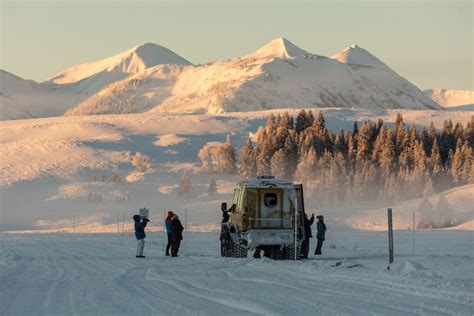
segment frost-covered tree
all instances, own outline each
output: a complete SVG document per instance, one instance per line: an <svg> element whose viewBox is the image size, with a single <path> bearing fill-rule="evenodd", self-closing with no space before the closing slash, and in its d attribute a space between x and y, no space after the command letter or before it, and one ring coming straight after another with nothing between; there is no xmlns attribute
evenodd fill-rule
<svg viewBox="0 0 474 316"><path fill-rule="evenodd" d="M132 160L132 164L137 170L138 171L143 172L143 173L149 170L151 164L150 161L150 157L147 155L138 152L133 156Z"/></svg>
<svg viewBox="0 0 474 316"><path fill-rule="evenodd" d="M214 176L211 176L210 181L208 186L208 190L207 192L210 197L213 198L217 195L217 184L216 180Z"/></svg>
<svg viewBox="0 0 474 316"><path fill-rule="evenodd" d="M285 179L289 179L292 177L291 176L288 172L288 158L284 150L280 149L276 151L271 160L271 174L277 178Z"/></svg>
<svg viewBox="0 0 474 316"><path fill-rule="evenodd" d="M182 174L178 188L178 193L180 198L183 199L188 200L190 197L192 193L192 189L190 181L190 177L189 170L185 169Z"/></svg>
<svg viewBox="0 0 474 316"><path fill-rule="evenodd" d="M226 143L211 142L204 145L199 151L198 155L201 161L203 171L210 173L218 172L219 173L236 173L236 152L234 147L231 141L230 136L228 136Z"/></svg>
<svg viewBox="0 0 474 316"><path fill-rule="evenodd" d="M252 178L256 176L256 168L255 151L253 146L252 141L249 137L244 145L241 150L239 168L240 174L242 178Z"/></svg>

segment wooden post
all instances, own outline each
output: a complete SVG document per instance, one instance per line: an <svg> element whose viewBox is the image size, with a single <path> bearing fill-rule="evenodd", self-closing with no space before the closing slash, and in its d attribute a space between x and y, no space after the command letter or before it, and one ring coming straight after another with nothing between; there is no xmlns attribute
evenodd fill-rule
<svg viewBox="0 0 474 316"><path fill-rule="evenodd" d="M184 255L187 256L187 224L187 208L185 208L184 211Z"/></svg>
<svg viewBox="0 0 474 316"><path fill-rule="evenodd" d="M393 232L392 213L392 208L388 208L388 228L389 248L389 264L388 269L390 268L390 264L393 263L394 259L393 246Z"/></svg>
<svg viewBox="0 0 474 316"><path fill-rule="evenodd" d="M412 245L412 254L414 257L415 253L415 212L413 212L413 232L412 236L413 240Z"/></svg>
<svg viewBox="0 0 474 316"><path fill-rule="evenodd" d="M163 209L163 219L162 238L162 251L165 251L165 243L166 225L166 209Z"/></svg>

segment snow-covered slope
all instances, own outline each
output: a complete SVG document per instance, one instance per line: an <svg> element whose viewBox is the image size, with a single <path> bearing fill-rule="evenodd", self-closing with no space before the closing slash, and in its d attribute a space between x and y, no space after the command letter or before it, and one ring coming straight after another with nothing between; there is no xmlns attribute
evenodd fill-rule
<svg viewBox="0 0 474 316"><path fill-rule="evenodd" d="M393 71L365 50L353 45L332 59L307 53L287 40L279 38L272 41L255 52L240 58L210 63L197 67L187 68L180 74L172 91L172 95L151 111L168 112L216 113L240 111L251 111L276 108L331 107L369 108L374 109L386 108L441 109L441 107L425 95L416 87Z"/></svg>
<svg viewBox="0 0 474 316"><path fill-rule="evenodd" d="M459 110L474 110L474 91L470 90L463 90L441 89L428 89L423 91L425 94L439 104L446 108L450 110L454 109Z"/></svg>
<svg viewBox="0 0 474 316"><path fill-rule="evenodd" d="M113 102L108 101L106 106L111 106L111 112L120 113L134 111L139 111L150 105L149 100L162 98L166 95L166 91L160 93L162 85L168 85L168 81L172 82L176 72L183 65L189 65L189 62L168 49L154 43L147 43L132 48L117 55L94 62L72 67L52 77L46 82L40 83L30 80L25 80L0 69L0 109L1 119L13 119L55 116L61 115L93 94L93 99L87 101L85 107L87 111L83 114L90 114L105 113L100 101L109 91L113 91L109 96ZM119 84L109 88L108 85L138 73L142 74L136 78L131 78L125 83ZM122 99L124 91L135 90L136 99ZM129 111L122 110L126 101L133 102L133 106ZM172 64L168 67L147 71L148 68L165 64ZM144 90L142 86L144 80L150 88ZM105 91L95 95L94 94L105 87ZM120 92L114 92L117 87ZM123 103L118 105L118 101ZM74 112L78 114L83 112Z"/></svg>
<svg viewBox="0 0 474 316"><path fill-rule="evenodd" d="M143 112L157 105L163 100L171 95L171 90L177 78L183 67L182 65L169 64L155 66L116 82L109 85L97 93L86 99L64 114L67 115L113 114L132 113Z"/></svg>
<svg viewBox="0 0 474 316"><path fill-rule="evenodd" d="M353 44L342 51L330 57L342 63L354 65L360 65L365 66L387 70L391 70L390 68L376 57L366 50L360 47L356 44Z"/></svg>
<svg viewBox="0 0 474 316"><path fill-rule="evenodd" d="M91 93L99 90L108 84L123 79L131 74L135 74L148 68L162 64L172 64L187 65L191 63L165 47L152 43L146 43L132 48L113 56L97 61L74 66L65 70L62 72L51 77L47 82L58 84L72 84L76 90L85 91Z"/></svg>
<svg viewBox="0 0 474 316"><path fill-rule="evenodd" d="M41 84L31 80L26 80L0 69L0 119L16 119L36 117L56 116L61 115L69 108L81 99L82 95L69 87L55 86L47 84Z"/></svg>

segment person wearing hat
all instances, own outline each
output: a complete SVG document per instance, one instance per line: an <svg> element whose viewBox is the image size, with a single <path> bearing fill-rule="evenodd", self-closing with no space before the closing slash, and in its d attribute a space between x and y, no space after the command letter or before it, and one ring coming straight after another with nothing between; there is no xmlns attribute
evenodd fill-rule
<svg viewBox="0 0 474 316"><path fill-rule="evenodd" d="M317 226L317 246L315 250L315 255L322 255L321 250L323 243L323 242L325 239L325 234L327 229L325 224L324 222L324 218L322 215L318 215L316 218L318 219Z"/></svg>
<svg viewBox="0 0 474 316"><path fill-rule="evenodd" d="M314 222L314 215L313 213L311 217L310 220L305 212L304 215L304 234L305 232L304 238L305 238L302 243L301 250L301 255L302 259L308 259L308 255L310 248L310 238L312 238L311 226Z"/></svg>
<svg viewBox="0 0 474 316"><path fill-rule="evenodd" d="M143 254L145 243L145 228L147 224L150 221L146 218L141 218L141 216L137 214L133 216L135 233L136 238L138 241L136 258L146 258Z"/></svg>
<svg viewBox="0 0 474 316"><path fill-rule="evenodd" d="M174 215L171 221L171 238L172 242L171 249L171 256L173 257L177 257L181 241L183 239L182 234L182 230L183 232L184 228L181 223L177 214L174 214Z"/></svg>
<svg viewBox="0 0 474 316"><path fill-rule="evenodd" d="M174 214L170 209L167 213L167 216L165 220L165 226L167 234L167 241L166 252L166 256L170 256L170 254L169 252L172 245L171 233L172 231L171 222L174 215Z"/></svg>

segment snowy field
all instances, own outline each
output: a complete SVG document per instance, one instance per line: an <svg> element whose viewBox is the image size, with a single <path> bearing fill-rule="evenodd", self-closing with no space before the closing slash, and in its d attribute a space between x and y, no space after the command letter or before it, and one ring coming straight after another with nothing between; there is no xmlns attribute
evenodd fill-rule
<svg viewBox="0 0 474 316"><path fill-rule="evenodd" d="M412 255L412 233L408 231L395 231L395 264L387 271L387 238L385 232L356 231L343 226L328 224L327 242L323 248L323 255L317 258L310 253L310 259L298 262L263 259L233 259L219 257L218 233L188 233L187 242L178 258L164 257L162 250L162 233L149 233L145 250L146 259L134 258L136 242L132 234L125 234L121 245L117 234L0 234L0 315L7 315L224 315L472 315L474 311L474 260L472 232L442 230L416 231L415 256ZM316 247L312 239L311 252ZM341 265L335 267L337 261L342 261Z"/></svg>
<svg viewBox="0 0 474 316"><path fill-rule="evenodd" d="M121 220L124 212L128 220L139 207L148 207L155 218L166 209L189 210L189 222L197 230L206 230L220 221L219 202L229 202L235 184L240 178L236 175L216 175L218 194L212 198L206 195L211 176L201 172L198 154L201 147L208 142L224 142L229 133L235 146L239 150L249 136L254 135L259 125L264 125L270 112L283 114L285 109L265 111L216 115L148 114L131 114L75 117L60 117L0 122L0 231L25 230L40 230L44 232L71 232L71 226L76 225L76 232L116 232L117 215ZM354 121L373 120L380 117L391 127L397 114L401 112L407 125L414 123L420 128L429 127L431 120L439 130L444 120L448 119L465 124L470 120L474 112L342 109L311 109L315 112L321 110L324 114L327 126L336 132L340 128L351 129ZM177 188L182 172L186 169L190 169L193 195L187 203L178 199ZM152 168L144 173L137 173L131 163L132 157L137 152L150 156ZM371 213L365 216L367 222L358 224L358 228L371 229L368 224L377 223L385 217L384 207L379 215ZM472 191L465 190L463 208L458 210L468 214L474 214ZM341 222L354 222L351 218L355 213L340 214ZM316 203L308 203L311 212L322 207ZM410 224L412 207L405 218ZM296 116L299 110L289 109L291 115ZM117 175L119 182L112 181ZM403 221L400 227L407 228Z"/></svg>

